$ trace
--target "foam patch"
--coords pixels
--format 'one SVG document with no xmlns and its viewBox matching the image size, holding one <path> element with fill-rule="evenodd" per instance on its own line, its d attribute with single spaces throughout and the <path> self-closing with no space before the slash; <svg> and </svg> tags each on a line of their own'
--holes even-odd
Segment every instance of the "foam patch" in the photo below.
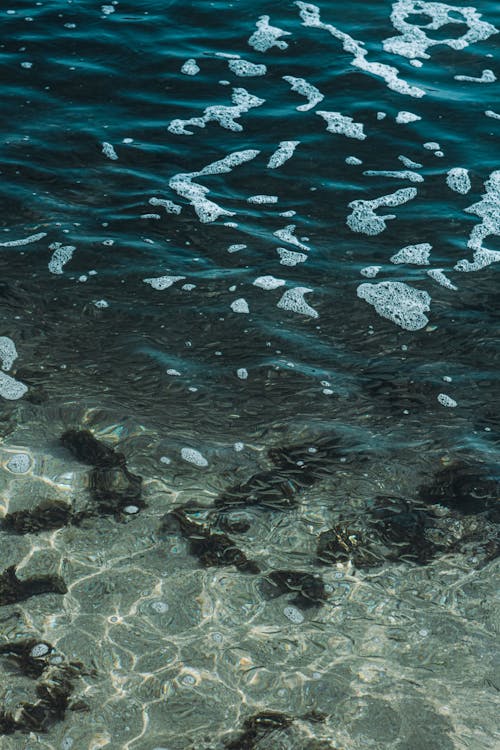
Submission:
<svg viewBox="0 0 500 750">
<path fill-rule="evenodd" d="M 228 65 L 231 71 L 236 75 L 242 77 L 256 77 L 265 75 L 267 72 L 267 67 L 263 64 L 256 64 L 240 59 L 232 59 L 234 60 L 229 60 Z"/>
<path fill-rule="evenodd" d="M 378 216 L 374 211 L 381 206 L 399 206 L 415 198 L 418 191 L 414 188 L 404 188 L 390 194 L 371 200 L 365 200 L 359 199 L 347 204 L 353 210 L 347 218 L 346 222 L 352 231 L 362 233 L 373 236 L 383 232 L 386 228 L 386 221 L 397 217 L 391 214 L 383 216 Z"/>
<path fill-rule="evenodd" d="M 429 256 L 432 246 L 428 243 L 421 243 L 419 244 L 409 245 L 404 247 L 390 258 L 391 262 L 395 264 L 401 264 L 403 263 L 417 265 L 429 265 Z"/>
<path fill-rule="evenodd" d="M 277 304 L 277 307 L 303 315 L 315 318 L 319 317 L 318 312 L 307 303 L 304 298 L 305 294 L 313 292 L 313 289 L 305 287 L 296 287 L 286 291 Z"/>
<path fill-rule="evenodd" d="M 336 112 L 318 111 L 316 114 L 322 117 L 327 123 L 327 131 L 336 134 L 340 134 L 352 138 L 360 140 L 364 140 L 366 136 L 363 131 L 363 125 L 359 123 L 355 123 L 351 117 L 342 115 L 340 112 Z"/>
<path fill-rule="evenodd" d="M 373 306 L 379 315 L 392 321 L 405 330 L 413 331 L 421 329 L 427 325 L 428 319 L 424 313 L 430 310 L 431 299 L 427 292 L 418 290 L 402 282 L 393 282 L 386 281 L 377 283 L 363 283 L 357 287 L 357 296 Z"/>
<path fill-rule="evenodd" d="M 166 275 L 160 277 L 143 279 L 144 283 L 149 284 L 153 289 L 161 291 L 170 287 L 177 281 L 187 278 L 183 276 L 170 276 Z"/>
<path fill-rule="evenodd" d="M 467 194 L 471 188 L 471 183 L 467 169 L 459 167 L 448 170 L 446 181 L 449 188 L 454 191 L 461 194 Z"/>
<path fill-rule="evenodd" d="M 460 7 L 437 2 L 425 2 L 421 0 L 398 0 L 393 5 L 391 16 L 391 21 L 395 29 L 399 32 L 398 36 L 391 37 L 383 41 L 383 48 L 387 52 L 411 59 L 430 59 L 427 50 L 437 45 L 445 45 L 456 50 L 462 50 L 471 44 L 488 38 L 492 35 L 498 33 L 495 27 L 481 20 L 481 15 L 472 7 Z M 467 32 L 460 37 L 442 38 L 434 39 L 428 35 L 426 31 L 436 31 L 449 24 L 465 24 L 468 28 Z M 422 26 L 418 24 L 410 23 L 409 18 L 414 14 L 419 15 L 424 14 L 431 17 L 431 21 Z"/>
<path fill-rule="evenodd" d="M 291 86 L 292 90 L 303 96 L 308 100 L 306 104 L 303 104 L 296 107 L 297 111 L 307 111 L 311 109 L 324 99 L 324 96 L 316 87 L 309 83 L 304 79 L 291 76 L 283 76 L 283 80 L 287 81 Z"/>
<path fill-rule="evenodd" d="M 285 31 L 277 27 L 271 26 L 269 23 L 270 16 L 266 15 L 262 15 L 256 23 L 257 30 L 249 37 L 248 44 L 257 51 L 264 52 L 273 47 L 283 50 L 288 47 L 288 43 L 281 39 L 282 36 L 290 35 L 290 32 Z"/>
<path fill-rule="evenodd" d="M 300 141 L 283 141 L 279 143 L 279 147 L 271 156 L 266 167 L 274 169 L 281 166 L 293 155 L 295 148 L 299 145 Z"/>
<path fill-rule="evenodd" d="M 424 96 L 425 91 L 408 83 L 399 77 L 399 70 L 392 66 L 376 62 L 369 62 L 366 58 L 368 53 L 363 44 L 346 33 L 341 31 L 333 25 L 322 22 L 319 8 L 311 3 L 303 2 L 295 2 L 299 9 L 303 25 L 310 27 L 322 29 L 328 32 L 334 37 L 341 41 L 343 50 L 352 56 L 351 64 L 369 75 L 373 75 L 382 78 L 391 90 L 418 98 Z"/>
</svg>

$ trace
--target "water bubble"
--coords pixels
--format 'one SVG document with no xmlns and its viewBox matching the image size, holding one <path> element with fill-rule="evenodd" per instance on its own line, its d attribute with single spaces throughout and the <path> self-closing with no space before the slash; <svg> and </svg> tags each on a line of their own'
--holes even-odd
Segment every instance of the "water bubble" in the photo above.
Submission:
<svg viewBox="0 0 500 750">
<path fill-rule="evenodd" d="M 284 607 L 283 613 L 289 620 L 296 624 L 301 624 L 304 620 L 304 615 L 296 608 L 292 606 Z"/>
</svg>

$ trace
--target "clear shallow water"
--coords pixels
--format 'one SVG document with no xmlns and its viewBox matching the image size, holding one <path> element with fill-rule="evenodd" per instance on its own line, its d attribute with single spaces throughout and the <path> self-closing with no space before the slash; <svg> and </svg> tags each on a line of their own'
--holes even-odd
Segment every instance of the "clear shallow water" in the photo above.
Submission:
<svg viewBox="0 0 500 750">
<path fill-rule="evenodd" d="M 44 499 L 69 501 L 77 511 L 89 503 L 89 470 L 59 444 L 66 429 L 87 429 L 125 454 L 129 469 L 143 477 L 144 510 L 20 536 L 1 531 L 1 570 L 16 564 L 20 576 L 59 574 L 69 592 L 39 595 L 0 609 L 2 639 L 42 639 L 95 673 L 75 678 L 74 696 L 87 702 L 88 712 L 69 711 L 45 733 L 4 735 L 1 747 L 221 748 L 241 731 L 246 718 L 268 708 L 295 717 L 292 726 L 258 740 L 263 748 L 490 748 L 495 744 L 498 614 L 492 541 L 498 519 L 480 503 L 465 515 L 450 486 L 440 499 L 456 546 L 444 542 L 423 565 L 388 550 L 370 527 L 380 495 L 420 508 L 422 491 L 444 467 L 464 462 L 481 478 L 494 476 L 498 450 L 498 264 L 462 271 L 498 257 L 498 82 L 457 81 L 454 76 L 498 75 L 498 37 L 479 23 L 500 24 L 495 3 L 481 3 L 471 24 L 483 39 L 457 50 L 446 44 L 423 48 L 422 67 L 382 43 L 397 35 L 389 3 L 301 6 L 290 3 L 95 3 L 15 3 L 3 12 L 2 74 L 5 118 L 2 132 L 1 335 L 12 341 L 18 358 L 2 353 L 4 370 L 28 389 L 18 398 L 2 398 L 1 501 L 5 513 L 34 507 Z M 267 453 L 273 447 L 300 445 L 314 449 L 338 434 L 343 448 L 295 496 L 295 508 L 247 506 L 248 532 L 229 535 L 262 572 L 251 576 L 230 565 L 203 568 L 180 533 L 160 533 L 162 515 L 176 507 L 194 503 L 190 518 L 221 525 L 212 508 L 224 490 L 261 472 L 277 472 Z M 366 568 L 355 559 L 321 566 L 316 553 L 320 533 L 341 523 L 373 543 L 381 564 Z M 294 606 L 292 593 L 267 599 L 262 579 L 278 569 L 322 574 L 329 595 L 322 607 Z M 33 680 L 19 675 L 3 658 L 3 705 L 10 711 L 36 694 Z M 262 52 L 247 43 L 261 15 L 284 32 L 276 45 Z M 426 265 L 390 262 L 403 247 L 431 244 Z M 302 77 L 325 97 L 305 112 L 307 101 L 282 76 Z M 221 53 L 267 67 L 265 75 L 237 76 Z M 227 124 L 175 125 L 218 105 L 239 110 L 208 113 Z M 448 24 L 427 33 L 431 39 L 458 39 L 468 32 L 465 24 Z M 298 143 L 289 159 L 274 168 L 267 166 L 282 142 Z M 467 169 L 471 190 L 459 193 L 446 182 L 468 189 L 448 175 L 453 168 Z M 362 203 L 405 190 L 374 208 L 376 216 L 395 215 L 382 226 Z M 398 296 L 377 310 L 368 300 L 382 289 Z M 367 73 L 363 59 L 398 68 L 398 78 L 386 70 Z M 183 448 L 198 450 L 208 465 L 194 465 L 181 457 Z M 455 289 L 445 288 L 426 273 L 440 268 Z M 17 454 L 30 456 L 21 474 L 8 462 Z M 313 709 L 327 716 L 320 724 L 302 718 Z M 189 59 L 197 60 L 198 74 L 180 72 Z M 274 204 L 247 201 L 261 195 L 278 197 Z M 363 173 L 405 170 L 413 176 Z M 42 233 L 46 236 L 19 246 L 16 241 Z M 380 265 L 375 278 L 360 272 Z M 174 202 L 170 214 L 158 200 Z M 206 169 L 202 176 L 173 178 Z"/>
</svg>

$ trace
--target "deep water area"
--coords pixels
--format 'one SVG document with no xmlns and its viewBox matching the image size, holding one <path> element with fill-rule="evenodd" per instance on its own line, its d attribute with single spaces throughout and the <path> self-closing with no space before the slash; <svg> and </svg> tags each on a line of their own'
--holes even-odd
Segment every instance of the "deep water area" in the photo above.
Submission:
<svg viewBox="0 0 500 750">
<path fill-rule="evenodd" d="M 0 9 L 0 208 L 0 750 L 489 750 L 500 745 L 499 706 L 500 294 L 500 5 L 490 0 L 449 4 L 419 0 L 300 1 L 288 0 L 118 0 L 5 0 Z"/>
</svg>

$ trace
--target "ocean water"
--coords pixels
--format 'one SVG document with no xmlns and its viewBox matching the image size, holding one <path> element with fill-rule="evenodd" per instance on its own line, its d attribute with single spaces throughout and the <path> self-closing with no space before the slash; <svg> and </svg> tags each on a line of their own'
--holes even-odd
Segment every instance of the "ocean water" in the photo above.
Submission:
<svg viewBox="0 0 500 750">
<path fill-rule="evenodd" d="M 499 4 L 485 0 L 469 5 L 405 0 L 344 2 L 131 0 L 102 4 L 94 0 L 5 0 L 1 7 L 0 430 L 0 744 L 1 750 L 267 750 L 489 750 L 498 745 L 499 661 L 498 542 L 500 167 Z"/>
</svg>

